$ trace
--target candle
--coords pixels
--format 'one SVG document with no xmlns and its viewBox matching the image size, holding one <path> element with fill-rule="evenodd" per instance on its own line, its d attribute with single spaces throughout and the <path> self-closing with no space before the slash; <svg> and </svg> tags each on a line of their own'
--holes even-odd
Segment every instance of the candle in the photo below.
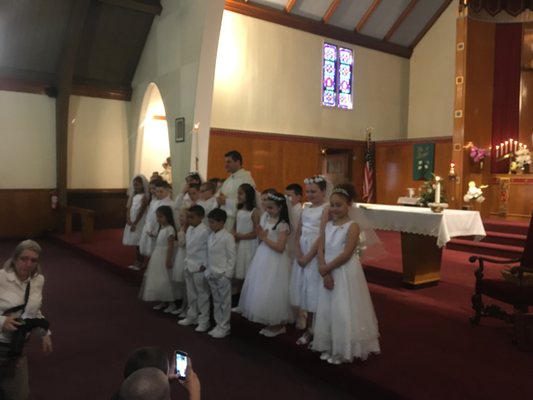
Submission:
<svg viewBox="0 0 533 400">
<path fill-rule="evenodd" d="M 438 204 L 440 204 L 440 194 L 441 190 L 440 185 L 440 177 L 436 176 L 438 177 L 435 177 L 436 183 L 435 199 L 435 203 Z"/>
<path fill-rule="evenodd" d="M 505 141 L 505 154 L 508 154 L 509 152 L 509 141 Z"/>
<path fill-rule="evenodd" d="M 498 145 L 496 145 L 496 157 L 499 158 L 499 150 L 500 146 Z"/>
</svg>

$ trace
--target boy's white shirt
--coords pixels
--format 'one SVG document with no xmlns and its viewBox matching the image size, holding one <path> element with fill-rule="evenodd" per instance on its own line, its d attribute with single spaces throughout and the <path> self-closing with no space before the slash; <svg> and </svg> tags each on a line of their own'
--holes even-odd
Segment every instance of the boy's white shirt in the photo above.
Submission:
<svg viewBox="0 0 533 400">
<path fill-rule="evenodd" d="M 206 225 L 208 222 L 208 217 L 209 212 L 218 207 L 218 204 L 215 196 L 212 196 L 212 197 L 206 200 L 200 200 L 195 204 L 202 206 L 205 212 L 205 216 L 203 220 L 203 221 Z"/>
<path fill-rule="evenodd" d="M 210 231 L 205 224 L 201 223 L 195 227 L 189 226 L 186 233 L 186 246 L 185 267 L 188 272 L 198 272 L 201 266 L 207 267 L 207 244 Z"/>
<path fill-rule="evenodd" d="M 221 229 L 220 231 L 210 233 L 208 241 L 208 262 L 206 276 L 221 276 L 223 275 L 229 278 L 233 276 L 236 262 L 236 247 L 234 237 L 225 229 Z"/>
</svg>

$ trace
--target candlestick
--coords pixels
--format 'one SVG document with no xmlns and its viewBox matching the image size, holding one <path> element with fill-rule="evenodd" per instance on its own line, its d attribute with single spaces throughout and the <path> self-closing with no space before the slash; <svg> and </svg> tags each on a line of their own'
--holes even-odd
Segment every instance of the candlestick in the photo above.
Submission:
<svg viewBox="0 0 533 400">
<path fill-rule="evenodd" d="M 435 177 L 436 183 L 435 199 L 435 203 L 438 204 L 440 204 L 440 194 L 441 190 L 440 185 L 440 177 L 436 176 L 438 177 Z"/>
<path fill-rule="evenodd" d="M 505 154 L 508 154 L 509 152 L 509 141 L 505 141 Z"/>
<path fill-rule="evenodd" d="M 499 158 L 499 145 L 496 145 L 496 157 Z"/>
</svg>

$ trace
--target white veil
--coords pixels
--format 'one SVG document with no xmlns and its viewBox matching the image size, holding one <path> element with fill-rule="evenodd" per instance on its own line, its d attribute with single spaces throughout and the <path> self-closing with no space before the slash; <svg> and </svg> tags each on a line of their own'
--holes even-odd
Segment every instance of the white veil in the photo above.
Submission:
<svg viewBox="0 0 533 400">
<path fill-rule="evenodd" d="M 130 206 L 133 199 L 134 191 L 134 189 L 133 184 L 136 178 L 140 178 L 142 182 L 143 190 L 145 196 L 149 196 L 149 183 L 146 177 L 142 174 L 137 174 L 132 178 L 129 186 L 127 191 L 128 199 L 127 205 Z"/>
<path fill-rule="evenodd" d="M 357 248 L 357 252 L 360 257 L 364 256 L 367 259 L 375 259 L 388 255 L 382 242 L 376 233 L 371 222 L 368 219 L 362 210 L 354 203 L 349 211 L 349 215 L 350 219 L 358 224 L 360 230 L 359 241 Z"/>
</svg>

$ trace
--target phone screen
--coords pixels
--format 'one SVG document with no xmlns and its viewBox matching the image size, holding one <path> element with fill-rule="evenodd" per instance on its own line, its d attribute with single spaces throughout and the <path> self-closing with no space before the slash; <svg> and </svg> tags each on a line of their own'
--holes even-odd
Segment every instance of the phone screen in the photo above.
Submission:
<svg viewBox="0 0 533 400">
<path fill-rule="evenodd" d="M 180 378 L 181 379 L 185 379 L 186 377 L 187 368 L 188 362 L 188 357 L 187 353 L 180 351 L 176 351 L 175 354 L 175 372 Z"/>
</svg>

